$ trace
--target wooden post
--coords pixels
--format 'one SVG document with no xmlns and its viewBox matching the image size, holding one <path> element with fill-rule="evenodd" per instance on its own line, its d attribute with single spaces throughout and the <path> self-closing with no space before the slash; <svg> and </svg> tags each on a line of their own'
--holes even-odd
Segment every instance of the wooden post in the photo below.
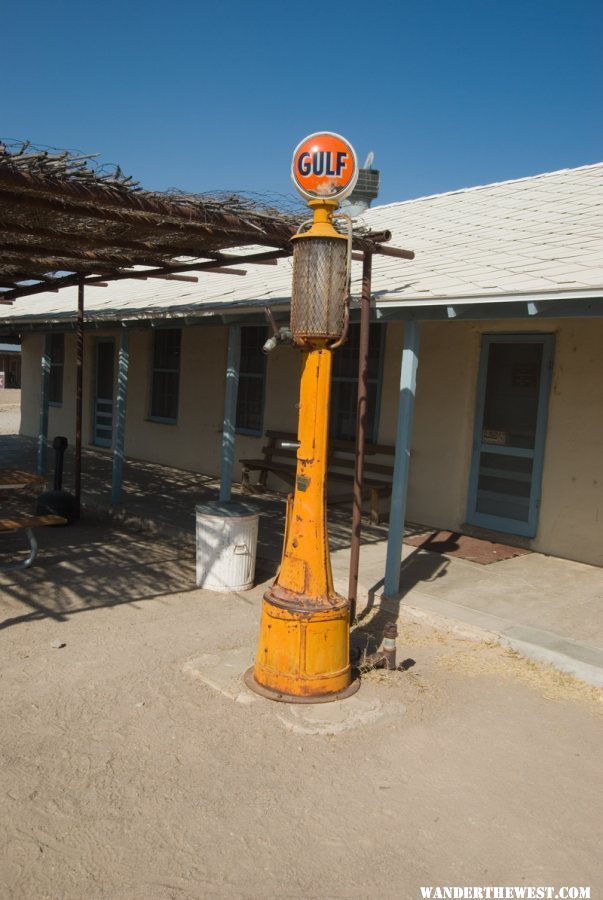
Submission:
<svg viewBox="0 0 603 900">
<path fill-rule="evenodd" d="M 393 596 L 399 593 L 400 583 L 400 566 L 402 554 L 411 446 L 413 413 L 416 388 L 416 376 L 418 364 L 420 324 L 414 322 L 404 322 L 404 340 L 401 367 L 399 405 L 397 427 L 389 529 L 385 572 L 384 595 Z"/>
<path fill-rule="evenodd" d="M 350 559 L 348 597 L 350 604 L 350 620 L 353 624 L 356 615 L 361 529 L 362 503 L 363 471 L 366 437 L 367 400 L 368 386 L 368 367 L 372 264 L 372 253 L 365 252 L 363 262 L 359 352 L 356 434 L 355 472 L 353 490 L 352 529 Z"/>
</svg>

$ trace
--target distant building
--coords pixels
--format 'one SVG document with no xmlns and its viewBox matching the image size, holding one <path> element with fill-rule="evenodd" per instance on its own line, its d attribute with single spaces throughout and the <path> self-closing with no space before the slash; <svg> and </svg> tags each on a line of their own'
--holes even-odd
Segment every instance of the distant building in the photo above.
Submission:
<svg viewBox="0 0 603 900">
<path fill-rule="evenodd" d="M 19 389 L 21 386 L 21 346 L 18 344 L 6 343 L 0 343 L 0 389 Z"/>
<path fill-rule="evenodd" d="M 370 348 L 369 436 L 387 446 L 396 442 L 402 346 L 408 322 L 421 323 L 407 518 L 425 525 L 480 534 L 488 530 L 517 537 L 537 551 L 603 566 L 603 205 L 603 163 L 367 209 L 361 221 L 376 231 L 392 230 L 392 244 L 416 251 L 414 262 L 375 256 L 373 264 L 374 315 Z M 260 456 L 266 429 L 295 430 L 297 419 L 299 352 L 280 347 L 266 358 L 260 349 L 269 332 L 264 313 L 267 304 L 286 321 L 291 280 L 291 260 L 273 266 L 249 265 L 247 277 L 200 275 L 199 283 L 122 281 L 86 293 L 84 441 L 100 448 L 112 446 L 120 334 L 129 329 L 129 360 L 125 444 L 126 455 L 217 476 L 220 464 L 228 325 L 242 328 L 236 458 Z M 75 379 L 75 288 L 21 299 L 0 313 L 0 333 L 21 334 L 23 354 L 22 433 L 34 436 L 38 431 L 43 346 L 50 357 L 50 433 L 74 437 Z M 335 354 L 332 394 L 332 436 L 346 439 L 354 437 L 358 330 L 352 324 L 349 342 Z M 360 264 L 354 263 L 353 296 L 359 297 Z"/>
</svg>

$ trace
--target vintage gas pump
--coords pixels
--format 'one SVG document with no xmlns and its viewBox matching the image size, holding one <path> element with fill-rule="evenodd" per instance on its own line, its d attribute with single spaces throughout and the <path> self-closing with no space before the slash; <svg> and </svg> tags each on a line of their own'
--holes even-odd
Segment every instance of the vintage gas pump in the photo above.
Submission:
<svg viewBox="0 0 603 900">
<path fill-rule="evenodd" d="M 292 702 L 319 702 L 343 698 L 357 691 L 360 682 L 352 681 L 349 657 L 349 600 L 335 593 L 332 578 L 326 520 L 326 488 L 332 350 L 345 338 L 351 253 L 351 226 L 346 235 L 335 229 L 332 219 L 340 200 L 353 190 L 359 170 L 352 145 L 336 134 L 320 133 L 301 141 L 294 154 L 292 172 L 294 182 L 314 212 L 310 229 L 302 229 L 294 238 L 291 325 L 293 340 L 302 353 L 295 493 L 288 503 L 284 551 L 280 570 L 275 581 L 264 595 L 258 648 L 255 664 L 246 674 L 246 682 L 254 691 L 273 699 Z"/>
</svg>

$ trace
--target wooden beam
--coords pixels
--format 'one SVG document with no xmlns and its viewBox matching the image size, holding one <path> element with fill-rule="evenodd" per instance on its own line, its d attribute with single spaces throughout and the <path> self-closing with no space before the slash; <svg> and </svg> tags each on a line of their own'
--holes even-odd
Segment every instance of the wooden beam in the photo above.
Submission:
<svg viewBox="0 0 603 900">
<path fill-rule="evenodd" d="M 198 277 L 185 275 L 171 274 L 157 274 L 149 277 L 159 279 L 170 280 L 186 282 L 197 283 L 199 281 Z"/>
<path fill-rule="evenodd" d="M 91 284 L 95 281 L 110 281 L 126 279 L 144 279 L 159 274 L 169 274 L 189 272 L 202 272 L 221 267 L 220 263 L 223 258 L 222 256 L 217 260 L 202 263 L 187 263 L 170 266 L 169 270 L 162 268 L 128 272 L 121 270 L 91 276 L 86 280 L 86 284 Z M 291 251 L 287 249 L 265 251 L 255 254 L 248 254 L 237 257 L 229 257 L 229 261 L 241 264 L 251 264 L 260 263 L 266 259 L 277 259 L 291 256 Z M 11 301 L 19 297 L 34 295 L 48 290 L 47 286 L 43 284 L 28 286 L 10 292 L 7 298 Z M 54 279 L 58 288 L 70 287 L 78 284 L 82 278 L 77 273 Z"/>
<path fill-rule="evenodd" d="M 216 267 L 214 268 L 208 268 L 206 271 L 213 274 L 229 274 L 241 276 L 245 276 L 247 274 L 247 270 L 237 269 L 226 267 Z"/>
</svg>

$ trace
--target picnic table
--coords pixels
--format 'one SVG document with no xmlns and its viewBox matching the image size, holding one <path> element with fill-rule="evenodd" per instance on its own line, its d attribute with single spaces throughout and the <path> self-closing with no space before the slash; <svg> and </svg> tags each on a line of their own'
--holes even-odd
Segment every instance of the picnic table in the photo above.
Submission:
<svg viewBox="0 0 603 900">
<path fill-rule="evenodd" d="M 28 557 L 22 561 L 5 565 L 0 565 L 0 571 L 29 568 L 33 563 L 37 555 L 38 546 L 33 529 L 39 527 L 67 524 L 67 520 L 61 516 L 51 515 L 34 516 L 30 515 L 14 514 L 0 517 L 0 533 L 6 532 L 25 531 L 29 544 L 30 551 Z M 2 492 L 12 492 L 24 490 L 28 488 L 41 488 L 48 482 L 46 477 L 16 469 L 0 469 L 0 499 L 6 499 L 1 496 Z"/>
</svg>

